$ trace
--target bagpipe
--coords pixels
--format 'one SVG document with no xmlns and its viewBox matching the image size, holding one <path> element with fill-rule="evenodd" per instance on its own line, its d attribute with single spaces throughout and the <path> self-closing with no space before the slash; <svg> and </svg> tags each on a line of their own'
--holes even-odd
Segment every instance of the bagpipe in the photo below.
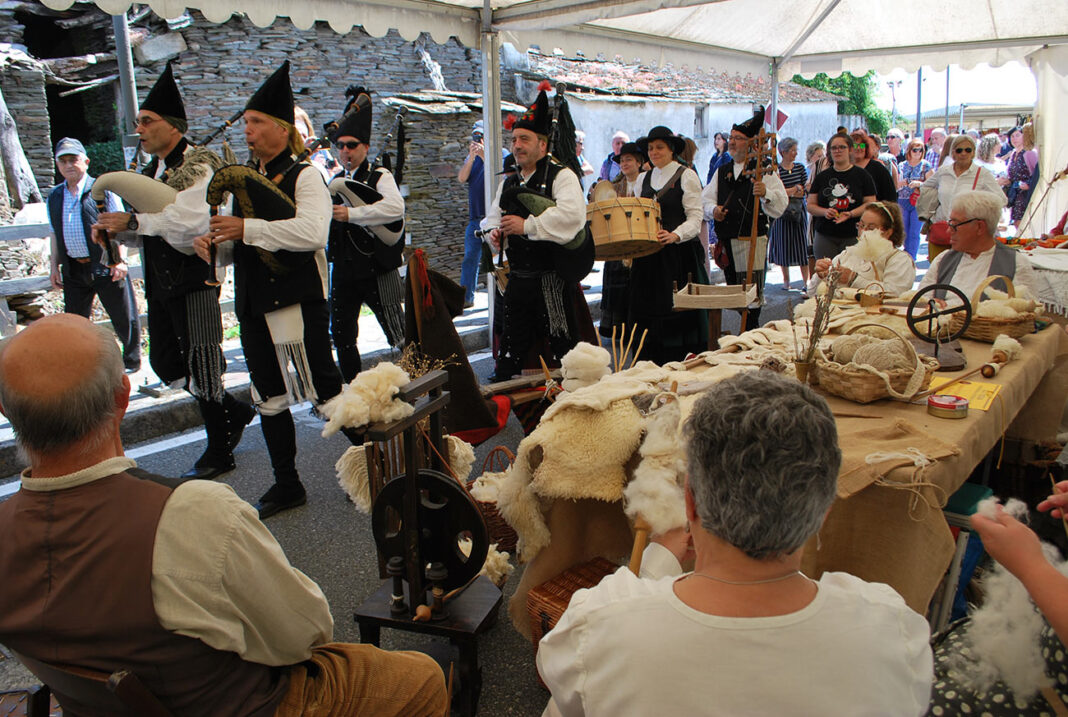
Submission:
<svg viewBox="0 0 1068 717">
<path fill-rule="evenodd" d="M 158 180 L 133 171 L 115 171 L 105 173 L 96 179 L 90 191 L 100 213 L 106 212 L 106 191 L 114 193 L 136 212 L 147 213 L 158 213 L 176 200 L 178 190 Z M 117 246 L 118 242 L 109 235 L 104 242 L 108 266 L 113 267 L 121 262 Z"/>
<path fill-rule="evenodd" d="M 508 188 L 502 192 L 500 204 L 502 214 L 512 214 L 525 219 L 530 216 L 540 216 L 546 209 L 556 206 L 547 183 L 549 163 L 555 161 L 575 172 L 577 179 L 582 177 L 574 146 L 575 129 L 564 99 L 565 84 L 559 83 L 556 89 L 549 135 L 547 156 L 540 182 L 530 185 L 520 185 Z M 567 282 L 579 282 L 589 274 L 595 260 L 595 245 L 586 224 L 565 244 L 552 244 L 554 270 Z M 554 151 L 559 158 L 554 157 Z"/>
</svg>

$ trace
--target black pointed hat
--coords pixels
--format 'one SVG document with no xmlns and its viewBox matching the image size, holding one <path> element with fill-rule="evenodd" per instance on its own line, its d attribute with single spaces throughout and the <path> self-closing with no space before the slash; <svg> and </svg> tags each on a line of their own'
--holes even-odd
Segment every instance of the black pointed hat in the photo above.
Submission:
<svg viewBox="0 0 1068 717">
<path fill-rule="evenodd" d="M 361 86 L 350 86 L 345 93 L 349 99 L 341 118 L 335 122 L 330 123 L 325 127 L 327 136 L 331 141 L 336 143 L 338 138 L 344 136 L 351 136 L 366 144 L 370 142 L 372 123 L 372 101 L 368 90 Z"/>
<path fill-rule="evenodd" d="M 754 112 L 753 116 L 749 119 L 741 123 L 732 125 L 732 131 L 738 131 L 751 138 L 756 136 L 759 132 L 764 123 L 765 113 L 765 108 L 762 104 Z"/>
<path fill-rule="evenodd" d="M 245 107 L 246 110 L 258 111 L 291 124 L 295 123 L 294 106 L 294 100 L 289 77 L 289 63 L 287 59 L 260 87 L 249 100 Z"/>
<path fill-rule="evenodd" d="M 517 117 L 510 115 L 505 122 L 505 129 L 511 130 L 518 129 L 525 129 L 547 137 L 551 130 L 551 115 L 546 91 L 551 89 L 551 83 L 545 80 L 538 85 L 539 93 L 535 101 L 522 116 Z"/>
<path fill-rule="evenodd" d="M 187 119 L 183 101 L 173 75 L 172 62 L 168 61 L 165 69 L 151 89 L 139 109 L 156 113 L 162 117 L 169 117 L 183 120 Z"/>
<path fill-rule="evenodd" d="M 665 126 L 656 126 L 651 129 L 647 135 L 638 139 L 635 144 L 640 148 L 643 153 L 648 154 L 649 143 L 653 140 L 661 140 L 668 144 L 672 149 L 674 155 L 678 155 L 682 153 L 685 148 L 685 140 L 673 133 L 671 129 Z"/>
</svg>

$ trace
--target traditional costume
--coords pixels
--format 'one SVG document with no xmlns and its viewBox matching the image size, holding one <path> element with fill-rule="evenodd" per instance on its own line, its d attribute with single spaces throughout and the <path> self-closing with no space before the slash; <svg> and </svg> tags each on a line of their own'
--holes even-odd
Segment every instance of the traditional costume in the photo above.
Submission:
<svg viewBox="0 0 1068 717">
<path fill-rule="evenodd" d="M 565 248 L 585 226 L 585 202 L 577 168 L 571 166 L 574 159 L 574 131 L 564 102 L 559 125 L 560 137 L 553 154 L 542 157 L 532 172 L 517 171 L 501 184 L 482 224 L 484 230 L 498 227 L 504 214 L 525 216 L 525 234 L 507 236 L 501 244 L 509 260 L 508 281 L 503 300 L 503 329 L 494 380 L 505 380 L 530 364 L 532 355 L 538 353 L 555 363 L 581 340 L 597 340 L 578 280 L 564 278 L 559 271 L 562 265 L 575 261 L 582 250 Z M 552 118 L 546 94 L 542 88 L 533 106 L 508 129 L 524 129 L 547 138 L 552 130 Z M 518 200 L 518 192 L 532 192 L 552 201 L 540 214 L 535 215 Z"/>
<path fill-rule="evenodd" d="M 403 284 L 397 268 L 403 263 L 404 240 L 400 237 L 392 244 L 385 242 L 368 228 L 403 221 L 405 204 L 391 172 L 386 168 L 371 164 L 365 159 L 360 166 L 339 172 L 334 179 L 343 177 L 366 185 L 381 195 L 381 199 L 371 204 L 348 207 L 348 221 L 331 221 L 327 256 L 333 266 L 330 295 L 331 330 L 344 381 L 351 381 L 362 368 L 357 342 L 359 314 L 362 304 L 367 303 L 376 316 L 390 345 L 400 346 L 404 337 Z M 372 118 L 371 100 L 368 91 L 361 87 L 351 89 L 351 97 L 342 117 L 329 132 L 329 138 L 335 142 L 341 137 L 352 137 L 367 145 L 370 141 Z M 340 197 L 335 197 L 335 203 L 342 203 Z"/>
<path fill-rule="evenodd" d="M 208 231 L 209 212 L 204 195 L 213 173 L 223 162 L 209 149 L 194 146 L 183 137 L 165 158 L 154 157 L 141 173 L 179 190 L 175 201 L 158 213 L 137 213 L 131 222 L 143 251 L 150 346 L 150 362 L 154 372 L 165 383 L 188 390 L 197 400 L 207 433 L 207 448 L 184 478 L 210 479 L 235 467 L 232 451 L 239 441 L 244 428 L 255 415 L 253 408 L 225 391 L 222 379 L 226 363 L 221 347 L 223 335 L 218 288 L 205 285 L 211 269 L 194 253 L 192 239 Z M 140 107 L 154 113 L 184 134 L 187 123 L 184 105 L 169 63 Z"/>
<path fill-rule="evenodd" d="M 307 162 L 299 162 L 289 146 L 272 159 L 250 165 L 273 182 L 295 205 L 295 217 L 272 221 L 249 217 L 240 202 L 233 202 L 233 215 L 245 217 L 243 240 L 232 243 L 235 274 L 235 312 L 241 324 L 241 340 L 251 378 L 253 397 L 261 416 L 261 424 L 276 482 L 256 505 L 262 518 L 306 502 L 296 467 L 296 435 L 289 404 L 310 400 L 319 405 L 341 392 L 341 378 L 333 357 L 329 333 L 326 248 L 332 204 L 321 174 Z M 261 112 L 289 129 L 295 119 L 288 60 L 251 97 L 245 109 Z"/>
<path fill-rule="evenodd" d="M 648 330 L 642 357 L 660 364 L 683 359 L 689 353 L 699 353 L 707 348 L 707 317 L 704 311 L 674 312 L 673 295 L 676 287 L 681 289 L 690 281 L 708 283 L 704 247 L 698 237 L 702 220 L 701 185 L 697 173 L 674 159 L 663 167 L 656 167 L 638 177 L 638 196 L 655 199 L 660 204 L 662 229 L 677 234 L 679 241 L 663 245 L 656 253 L 634 259 L 631 270 L 627 315 L 627 323 L 635 325 L 640 333 Z M 647 154 L 650 141 L 659 140 L 667 143 L 676 157 L 684 150 L 685 142 L 667 127 L 658 126 L 636 142 L 640 150 Z"/>
<path fill-rule="evenodd" d="M 991 247 L 973 258 L 967 253 L 949 249 L 935 257 L 920 283 L 918 290 L 934 284 L 949 284 L 961 290 L 970 302 L 977 287 L 989 276 L 1005 276 L 1012 280 L 1016 294 L 1032 298 L 1035 294 L 1035 273 L 1032 265 L 1026 256 L 995 241 Z M 935 295 L 951 304 L 960 302 L 955 296 L 943 290 L 938 290 Z M 994 282 L 994 289 L 1005 290 L 1000 282 Z"/>
<path fill-rule="evenodd" d="M 750 234 L 753 222 L 753 179 L 741 173 L 755 167 L 755 160 L 751 160 L 745 165 L 736 161 L 725 164 L 718 169 L 713 179 L 703 191 L 705 214 L 710 217 L 714 208 L 721 205 L 726 213 L 724 219 L 714 221 L 715 231 L 719 241 L 726 242 L 728 264 L 724 271 L 727 285 L 737 285 L 746 281 L 750 241 L 738 238 Z M 757 302 L 749 308 L 746 325 L 742 331 L 759 327 L 760 308 L 764 300 L 763 294 L 767 262 L 766 254 L 769 219 L 776 219 L 784 213 L 789 201 L 778 172 L 763 175 L 762 181 L 767 191 L 758 204 L 756 260 L 752 271 L 752 281 L 758 288 Z M 732 132 L 737 131 L 749 138 L 756 137 L 764 121 L 764 108 L 760 107 L 746 122 L 733 125 Z"/>
<path fill-rule="evenodd" d="M 604 263 L 602 283 L 601 318 L 599 332 L 602 337 L 611 338 L 613 326 L 619 326 L 626 323 L 628 310 L 631 260 L 611 260 Z M 640 175 L 632 182 L 620 171 L 611 182 L 618 197 L 637 197 L 641 190 Z M 627 142 L 620 149 L 619 153 L 610 155 L 610 159 L 618 166 L 623 155 L 630 155 L 636 158 L 640 167 L 647 159 L 642 149 L 635 142 Z"/>
</svg>

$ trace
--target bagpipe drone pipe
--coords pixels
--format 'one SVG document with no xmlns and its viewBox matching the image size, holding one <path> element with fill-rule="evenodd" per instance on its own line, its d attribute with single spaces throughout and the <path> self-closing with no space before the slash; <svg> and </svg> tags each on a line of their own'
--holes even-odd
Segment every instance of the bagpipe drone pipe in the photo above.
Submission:
<svg viewBox="0 0 1068 717">
<path fill-rule="evenodd" d="M 96 179 L 90 192 L 100 212 L 106 212 L 106 191 L 114 193 L 136 212 L 147 213 L 158 213 L 175 201 L 178 194 L 177 190 L 160 181 L 133 171 L 115 171 L 106 173 Z M 121 260 L 118 253 L 117 242 L 109 236 L 105 244 L 108 266 L 116 266 Z"/>
</svg>

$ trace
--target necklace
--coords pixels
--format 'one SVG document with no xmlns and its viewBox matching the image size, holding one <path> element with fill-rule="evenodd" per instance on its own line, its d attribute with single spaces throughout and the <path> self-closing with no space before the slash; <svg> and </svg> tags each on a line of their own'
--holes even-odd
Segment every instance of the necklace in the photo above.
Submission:
<svg viewBox="0 0 1068 717">
<path fill-rule="evenodd" d="M 773 578 L 751 581 L 733 581 L 698 572 L 691 573 L 691 575 L 704 578 L 729 585 L 742 586 L 766 584 L 782 581 L 803 574 L 799 569 L 786 574 Z"/>
</svg>

